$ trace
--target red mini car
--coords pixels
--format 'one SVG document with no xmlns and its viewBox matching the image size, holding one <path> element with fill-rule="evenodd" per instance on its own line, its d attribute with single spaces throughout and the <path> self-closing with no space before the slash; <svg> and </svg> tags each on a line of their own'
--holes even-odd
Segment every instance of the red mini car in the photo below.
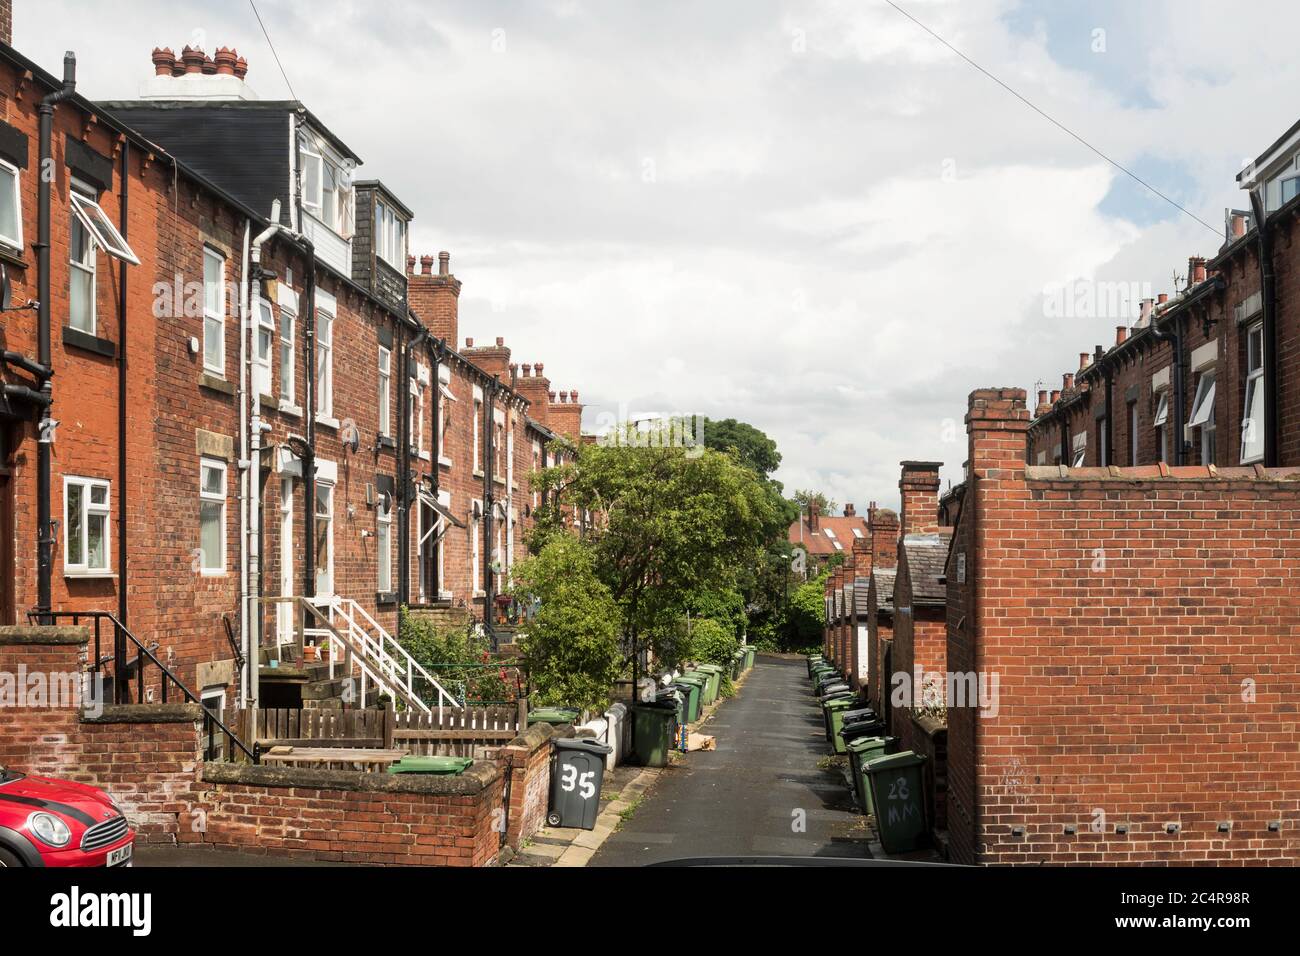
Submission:
<svg viewBox="0 0 1300 956">
<path fill-rule="evenodd" d="M 43 777 L 29 776 L 0 766 L 0 866 L 68 867 L 122 866 L 131 864 L 134 835 L 124 814 L 106 793 L 92 786 Z"/>
</svg>

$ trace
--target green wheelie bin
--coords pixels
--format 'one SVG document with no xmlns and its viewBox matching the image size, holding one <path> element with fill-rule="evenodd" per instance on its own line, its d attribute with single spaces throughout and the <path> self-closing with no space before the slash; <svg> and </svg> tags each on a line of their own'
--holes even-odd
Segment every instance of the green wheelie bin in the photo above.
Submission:
<svg viewBox="0 0 1300 956">
<path fill-rule="evenodd" d="M 845 744 L 839 733 L 842 725 L 842 713 L 853 706 L 853 700 L 850 696 L 832 699 L 826 702 L 823 707 L 826 724 L 826 733 L 828 741 L 832 746 L 834 754 L 846 754 Z"/>
<path fill-rule="evenodd" d="M 745 655 L 745 661 L 744 666 L 745 670 L 749 670 L 754 666 L 756 653 L 756 647 L 751 644 L 746 644 L 743 648 Z"/>
<path fill-rule="evenodd" d="M 819 664 L 823 663 L 826 659 L 819 653 L 808 655 L 807 664 L 808 675 L 811 680 L 815 667 Z"/>
<path fill-rule="evenodd" d="M 724 669 L 720 665 L 712 664 L 701 664 L 696 666 L 698 670 L 710 675 L 712 683 L 712 699 L 715 700 L 720 697 Z"/>
<path fill-rule="evenodd" d="M 387 774 L 424 774 L 450 776 L 459 776 L 473 764 L 473 760 L 469 758 L 450 756 L 413 756 L 407 755 L 388 767 Z"/>
<path fill-rule="evenodd" d="M 683 709 L 685 723 L 690 724 L 698 720 L 705 681 L 698 676 L 690 675 L 683 675 L 674 682 L 685 698 Z"/>
<path fill-rule="evenodd" d="M 527 718 L 527 725 L 531 726 L 535 723 L 548 723 L 554 726 L 575 723 L 581 714 L 578 710 L 558 707 L 543 707 L 529 711 Z"/>
<path fill-rule="evenodd" d="M 902 853 L 918 849 L 925 842 L 927 829 L 923 771 L 926 758 L 911 751 L 904 751 L 896 754 L 877 757 L 864 763 L 865 785 L 870 788 L 876 823 L 882 846 L 886 853 Z"/>
<path fill-rule="evenodd" d="M 896 747 L 897 741 L 896 737 L 864 736 L 849 740 L 846 744 L 850 766 L 850 778 L 858 806 L 863 814 L 870 815 L 874 812 L 870 789 L 866 784 L 864 772 L 864 763 L 890 752 Z"/>
<path fill-rule="evenodd" d="M 733 655 L 731 670 L 732 681 L 738 681 L 744 669 L 745 652 L 741 650 L 737 650 Z"/>
<path fill-rule="evenodd" d="M 634 725 L 633 732 L 633 748 L 639 766 L 662 767 L 667 765 L 674 741 L 676 722 L 676 706 L 668 701 L 638 704 L 632 707 Z"/>
<path fill-rule="evenodd" d="M 700 703 L 701 713 L 704 708 L 713 703 L 716 697 L 715 683 L 712 674 L 696 669 L 687 671 L 686 676 L 699 678 L 703 683 Z"/>
</svg>

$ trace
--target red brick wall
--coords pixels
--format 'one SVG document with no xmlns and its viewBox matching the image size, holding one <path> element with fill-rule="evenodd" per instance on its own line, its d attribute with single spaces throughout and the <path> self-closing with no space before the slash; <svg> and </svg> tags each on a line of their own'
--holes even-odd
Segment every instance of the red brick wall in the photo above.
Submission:
<svg viewBox="0 0 1300 956">
<path fill-rule="evenodd" d="M 913 681 L 915 667 L 920 666 L 927 675 L 937 673 L 942 681 L 947 669 L 944 609 L 915 605 L 905 549 L 900 546 L 898 568 L 895 585 L 892 669 L 894 674 L 907 674 L 911 699 L 906 706 L 899 706 L 891 700 L 891 728 L 900 741 L 900 749 L 915 749 L 918 744 L 910 716 L 912 711 L 922 706 Z"/>
<path fill-rule="evenodd" d="M 972 807 L 950 814 L 955 860 L 992 863 L 1293 862 L 1300 850 L 1294 828 L 1270 834 L 1267 823 L 1294 816 L 1300 784 L 1300 759 L 1291 704 L 1300 690 L 1300 651 L 1287 636 L 1300 622 L 1300 607 L 1286 582 L 1300 567 L 1300 473 L 1221 469 L 1217 479 L 1199 467 L 1162 479 L 1154 468 L 1107 477 L 1096 471 L 1074 471 L 1067 480 L 1024 469 L 1024 393 L 1012 389 L 976 391 L 971 397 L 972 527 L 959 541 L 972 544 L 975 667 L 1001 676 L 997 715 L 978 718 L 972 765 L 953 759 L 954 805 L 964 800 L 957 768 L 973 771 L 973 832 L 958 833 Z M 967 737 L 955 724 L 949 744 L 954 756 Z M 1170 822 L 1182 827 L 1177 835 L 1164 832 Z"/>
<path fill-rule="evenodd" d="M 531 728 L 513 743 L 499 751 L 497 755 L 510 774 L 509 788 L 510 804 L 507 834 L 507 842 L 514 847 L 535 833 L 544 825 L 549 802 L 552 738 L 556 735 L 550 725 L 538 724 Z"/>
<path fill-rule="evenodd" d="M 502 781 L 500 775 L 479 794 L 467 795 L 375 791 L 305 786 L 301 780 L 278 786 L 223 781 L 214 769 L 204 777 L 204 789 L 195 808 L 202 811 L 203 831 L 181 834 L 181 841 L 257 853 L 364 864 L 468 867 L 488 865 L 499 853 L 500 833 L 496 826 L 501 811 Z"/>
</svg>

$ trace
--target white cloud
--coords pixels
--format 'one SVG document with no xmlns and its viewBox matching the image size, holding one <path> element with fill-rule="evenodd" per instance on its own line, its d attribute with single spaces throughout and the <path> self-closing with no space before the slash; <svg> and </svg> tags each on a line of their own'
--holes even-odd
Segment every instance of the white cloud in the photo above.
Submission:
<svg viewBox="0 0 1300 956">
<path fill-rule="evenodd" d="M 1053 320 L 1044 315 L 1044 288 L 1078 279 L 1151 283 L 1162 292 L 1190 253 L 1213 254 L 1218 239 L 1181 215 L 1139 230 L 1135 214 L 1105 215 L 1098 206 L 1120 174 L 884 4 L 758 0 L 706 4 L 474 3 L 427 5 L 262 0 L 259 5 L 298 95 L 367 161 L 363 174 L 383 179 L 417 212 L 412 251 L 449 250 L 464 286 L 461 327 L 476 338 L 505 335 L 518 361 L 544 361 L 549 377 L 596 407 L 735 415 L 768 431 L 781 445 L 786 486 L 817 486 L 839 501 L 896 503 L 900 459 L 942 459 L 946 477 L 959 479 L 966 448 L 961 423 L 969 390 L 983 385 L 1054 385 L 1082 351 L 1113 339 L 1114 318 Z M 1049 5 L 912 0 L 903 6 L 986 68 L 1123 164 L 1154 157 L 1181 171 L 1180 196 L 1199 216 L 1217 224 L 1224 204 L 1242 204 L 1231 175 L 1293 121 L 1295 106 L 1277 92 L 1294 86 L 1300 63 L 1279 56 L 1262 22 L 1289 22 L 1286 6 L 1266 3 L 1248 17 L 1225 18 L 1217 8 L 1169 2 L 1099 7 L 1097 25 Z M 180 45 L 199 27 L 215 45 L 236 45 L 251 63 L 250 80 L 265 97 L 285 96 L 284 85 L 250 11 L 243 7 L 146 2 L 112 14 L 90 2 L 21 0 L 16 9 L 17 47 L 55 69 L 65 48 L 78 49 L 83 92 L 103 98 L 133 96 L 153 45 Z M 1111 53 L 1078 57 L 1095 25 L 1107 28 Z"/>
</svg>

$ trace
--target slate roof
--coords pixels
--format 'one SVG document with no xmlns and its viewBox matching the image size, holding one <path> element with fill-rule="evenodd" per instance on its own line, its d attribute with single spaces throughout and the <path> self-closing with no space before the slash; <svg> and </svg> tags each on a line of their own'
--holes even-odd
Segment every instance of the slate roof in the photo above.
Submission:
<svg viewBox="0 0 1300 956">
<path fill-rule="evenodd" d="M 946 586 L 945 569 L 952 529 L 943 529 L 939 534 L 907 535 L 902 543 L 906 554 L 914 603 L 931 605 L 946 603 Z"/>
<path fill-rule="evenodd" d="M 894 603 L 894 590 L 896 578 L 896 568 L 875 568 L 872 573 L 876 581 L 877 591 L 877 598 L 881 609 L 892 612 Z"/>
</svg>

